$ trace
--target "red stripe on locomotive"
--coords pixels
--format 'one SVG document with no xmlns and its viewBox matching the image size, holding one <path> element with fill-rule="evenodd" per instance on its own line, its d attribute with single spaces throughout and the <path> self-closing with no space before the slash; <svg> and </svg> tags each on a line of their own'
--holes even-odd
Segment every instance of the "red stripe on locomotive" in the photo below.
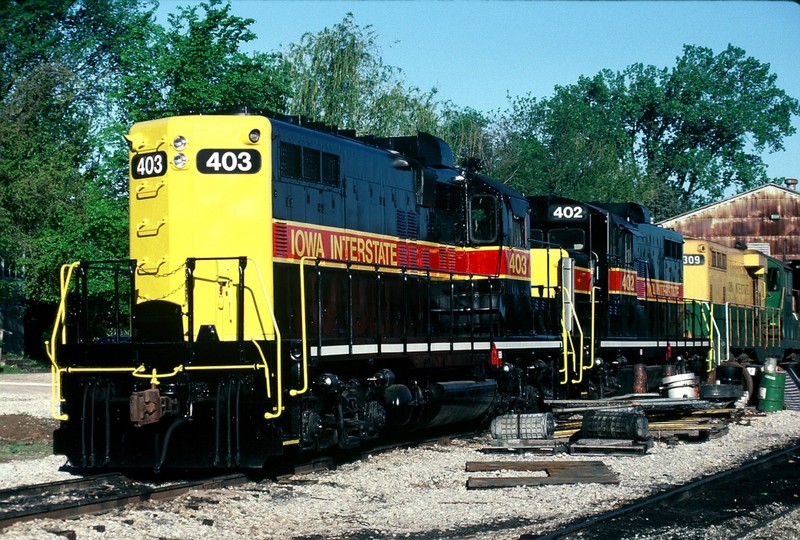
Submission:
<svg viewBox="0 0 800 540">
<path fill-rule="evenodd" d="M 608 274 L 608 285 L 610 294 L 618 294 L 635 296 L 641 300 L 667 297 L 673 299 L 683 299 L 683 284 L 678 282 L 650 279 L 638 276 L 636 272 L 632 270 L 617 268 L 611 268 Z"/>
<path fill-rule="evenodd" d="M 418 269 L 429 269 L 439 272 L 453 272 L 478 275 L 497 276 L 526 279 L 530 277 L 530 253 L 526 250 L 510 248 L 489 248 L 471 249 L 410 241 L 397 238 L 287 222 L 275 222 L 273 226 L 274 238 L 274 258 L 296 262 L 305 257 L 392 267 L 404 267 Z"/>
</svg>

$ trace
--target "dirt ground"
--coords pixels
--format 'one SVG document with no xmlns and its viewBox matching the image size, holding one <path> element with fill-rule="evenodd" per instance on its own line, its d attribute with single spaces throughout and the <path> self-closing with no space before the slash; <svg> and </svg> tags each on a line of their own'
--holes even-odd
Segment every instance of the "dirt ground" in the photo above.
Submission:
<svg viewBox="0 0 800 540">
<path fill-rule="evenodd" d="M 23 414 L 0 415 L 0 463 L 14 459 L 35 459 L 52 453 L 52 433 L 58 424 L 57 420 L 36 417 Z"/>
<path fill-rule="evenodd" d="M 55 420 L 40 418 L 22 414 L 11 414 L 7 415 L 0 415 L 0 440 L 16 442 L 25 441 L 46 442 L 52 440 L 52 433 L 59 423 Z"/>
</svg>

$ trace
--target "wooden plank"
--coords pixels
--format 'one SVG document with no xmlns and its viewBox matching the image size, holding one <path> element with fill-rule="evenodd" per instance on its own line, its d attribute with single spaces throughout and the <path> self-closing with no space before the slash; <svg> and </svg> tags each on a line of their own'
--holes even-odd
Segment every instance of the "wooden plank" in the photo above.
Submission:
<svg viewBox="0 0 800 540">
<path fill-rule="evenodd" d="M 571 454 L 600 455 L 644 455 L 646 452 L 646 447 L 616 447 L 602 446 L 580 445 L 572 445 L 570 449 Z"/>
<path fill-rule="evenodd" d="M 620 483 L 615 473 L 609 469 L 602 461 L 553 461 L 523 462 L 495 461 L 493 462 L 467 462 L 465 467 L 467 472 L 482 472 L 502 470 L 533 472 L 545 472 L 548 476 L 492 477 L 469 477 L 467 484 L 467 489 L 478 489 L 526 486 L 555 485 L 562 484 L 589 483 L 615 484 Z"/>
<path fill-rule="evenodd" d="M 545 471 L 547 466 L 545 462 L 536 462 L 492 461 L 490 462 L 466 462 L 465 469 L 466 472 L 479 472 L 503 470 L 524 471 Z"/>
<path fill-rule="evenodd" d="M 666 429 L 694 429 L 709 430 L 722 424 L 708 422 L 685 420 L 687 421 L 655 422 L 650 423 L 649 428 L 651 430 Z"/>
<path fill-rule="evenodd" d="M 484 477 L 471 476 L 467 481 L 467 489 L 481 489 L 511 487 L 539 486 L 565 484 L 618 484 L 619 480 L 616 474 L 612 471 L 601 461 L 566 461 L 561 462 L 467 462 L 467 472 L 481 472 L 499 470 L 512 470 L 534 472 L 546 472 L 547 476 Z"/>
<path fill-rule="evenodd" d="M 525 471 L 548 471 L 575 470 L 605 468 L 605 464 L 601 461 L 475 461 L 471 462 L 467 462 L 465 468 L 466 472 L 478 472 L 504 470 Z"/>
<path fill-rule="evenodd" d="M 570 454 L 577 454 L 603 455 L 618 454 L 628 455 L 635 454 L 640 455 L 645 454 L 648 448 L 653 445 L 651 441 L 642 442 L 629 440 L 611 439 L 581 439 L 570 445 Z"/>
<path fill-rule="evenodd" d="M 602 478 L 598 477 L 591 479 L 583 479 L 579 480 L 552 478 L 548 477 L 541 478 L 531 477 L 496 478 L 485 477 L 470 477 L 467 482 L 467 489 L 483 489 L 494 488 L 517 487 L 525 487 L 549 485 L 559 485 L 581 483 L 618 484 L 619 480 L 615 477 L 611 478 Z"/>
<path fill-rule="evenodd" d="M 518 452 L 536 453 L 540 455 L 554 455 L 557 453 L 563 453 L 567 451 L 568 439 L 535 440 L 521 439 L 507 439 L 502 441 L 494 441 L 491 447 L 481 447 L 480 451 L 484 453 L 494 453 L 507 452 L 511 453 Z"/>
</svg>

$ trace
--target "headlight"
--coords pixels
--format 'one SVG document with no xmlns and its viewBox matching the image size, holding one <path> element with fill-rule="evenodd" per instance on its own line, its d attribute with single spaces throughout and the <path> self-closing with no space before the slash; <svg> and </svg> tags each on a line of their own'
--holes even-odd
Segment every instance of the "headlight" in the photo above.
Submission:
<svg viewBox="0 0 800 540">
<path fill-rule="evenodd" d="M 180 169 L 185 167 L 187 163 L 187 159 L 186 155 L 182 153 L 179 153 L 175 155 L 173 159 L 173 163 L 176 167 Z"/>
<path fill-rule="evenodd" d="M 249 132 L 249 136 L 248 137 L 250 142 L 253 143 L 257 143 L 260 139 L 260 130 L 256 129 L 254 129 Z"/>
<path fill-rule="evenodd" d="M 173 142 L 173 146 L 176 150 L 180 151 L 184 149 L 186 146 L 187 142 L 186 138 L 180 135 L 179 135 L 174 138 Z"/>
</svg>

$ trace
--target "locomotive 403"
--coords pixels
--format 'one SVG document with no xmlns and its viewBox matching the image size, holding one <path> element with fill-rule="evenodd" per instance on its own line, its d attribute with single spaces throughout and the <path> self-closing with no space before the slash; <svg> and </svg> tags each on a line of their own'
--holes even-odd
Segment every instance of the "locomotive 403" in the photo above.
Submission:
<svg viewBox="0 0 800 540">
<path fill-rule="evenodd" d="M 284 452 L 353 447 L 386 433 L 480 420 L 511 405 L 500 379 L 526 378 L 499 358 L 531 363 L 534 336 L 531 314 L 527 200 L 490 178 L 455 168 L 449 146 L 432 136 L 361 140 L 257 115 L 171 117 L 134 125 L 130 132 L 130 261 L 77 262 L 62 269 L 62 303 L 50 347 L 56 395 L 53 412 L 62 422 L 55 435 L 55 448 L 79 468 L 259 467 Z M 535 411 L 541 398 L 528 384 L 513 393 L 516 408 Z M 561 342 L 553 339 L 535 348 L 558 352 Z"/>
</svg>

